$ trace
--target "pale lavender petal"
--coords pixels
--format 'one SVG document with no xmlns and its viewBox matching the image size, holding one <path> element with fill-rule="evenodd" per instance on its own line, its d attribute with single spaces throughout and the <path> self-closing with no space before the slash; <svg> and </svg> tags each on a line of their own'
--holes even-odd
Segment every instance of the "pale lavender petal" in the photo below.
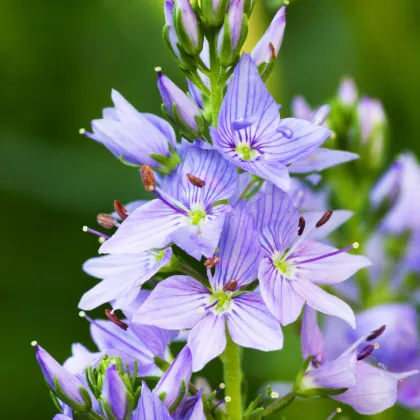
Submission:
<svg viewBox="0 0 420 420">
<path fill-rule="evenodd" d="M 63 364 L 63 367 L 70 372 L 76 374 L 83 374 L 87 366 L 92 365 L 100 357 L 101 353 L 97 352 L 93 352 L 89 351 L 86 347 L 79 343 L 72 344 L 72 356 L 67 359 Z"/>
<path fill-rule="evenodd" d="M 375 185 L 372 189 L 370 195 L 370 200 L 374 208 L 378 208 L 385 198 L 389 197 L 393 200 L 398 191 L 400 182 L 403 174 L 404 165 L 400 160 L 396 160 L 391 166 L 382 176 Z"/>
<path fill-rule="evenodd" d="M 224 315 L 216 315 L 210 310 L 206 317 L 196 324 L 194 328 L 191 331 L 188 338 L 188 345 L 191 351 L 193 359 L 193 372 L 196 372 L 200 370 L 210 361 L 221 354 L 224 350 L 226 346 L 226 321 Z"/>
<path fill-rule="evenodd" d="M 129 254 L 142 252 L 154 248 L 163 248 L 170 244 L 171 241 L 170 236 L 178 229 L 183 226 L 186 216 L 175 211 L 159 200 L 154 200 L 135 210 L 121 225 L 115 234 L 102 245 L 99 251 L 101 253 Z"/>
<path fill-rule="evenodd" d="M 265 304 L 260 294 L 255 293 L 247 293 L 237 296 L 233 300 L 232 305 L 227 317 L 228 329 L 233 341 L 243 347 L 258 349 L 264 351 L 269 351 L 280 350 L 283 346 L 283 334 L 278 321 L 272 316 Z"/>
<path fill-rule="evenodd" d="M 350 152 L 337 150 L 333 150 L 320 147 L 305 155 L 290 165 L 289 170 L 292 173 L 306 173 L 316 171 L 321 171 L 328 168 L 344 163 L 358 159 L 359 155 Z"/>
<path fill-rule="evenodd" d="M 397 399 L 397 389 L 398 381 L 389 373 L 374 367 L 364 362 L 357 362 L 356 386 L 348 389 L 345 393 L 330 397 L 334 399 L 349 405 L 355 409 L 358 413 L 366 415 L 372 415 L 381 412 L 395 404 Z"/>
<path fill-rule="evenodd" d="M 253 225 L 253 220 L 252 216 L 248 210 L 244 199 L 235 206 L 233 211 L 226 216 L 224 227 L 218 246 L 219 251 L 217 255 L 221 259 L 216 268 L 215 275 L 213 279 L 212 286 L 214 290 L 219 290 L 223 289 L 224 285 L 234 279 L 238 282 L 237 287 L 238 288 L 257 279 L 258 271 L 258 264 L 260 257 L 260 248 L 256 231 Z"/>
<path fill-rule="evenodd" d="M 353 80 L 349 78 L 345 78 L 341 83 L 339 89 L 338 96 L 342 103 L 346 105 L 354 105 L 357 99 L 358 95 L 357 89 L 355 85 Z"/>
<path fill-rule="evenodd" d="M 324 342 L 324 338 L 322 332 L 319 327 L 317 320 L 317 312 L 311 307 L 306 305 L 304 309 L 302 320 L 301 333 L 301 342 L 303 358 L 306 359 L 310 355 L 316 358 L 317 361 L 322 364 L 326 356 L 326 351 Z"/>
<path fill-rule="evenodd" d="M 300 119 L 307 120 L 309 121 L 312 111 L 312 110 L 303 96 L 297 96 L 293 98 L 292 105 L 292 113 L 294 117 Z"/>
<path fill-rule="evenodd" d="M 317 212 L 311 212 L 303 213 L 302 216 L 307 220 L 307 224 L 309 228 L 308 233 L 306 237 L 309 239 L 320 240 L 326 237 L 331 233 L 337 229 L 346 222 L 352 217 L 354 213 L 350 211 L 346 210 L 334 210 L 332 215 L 328 222 L 319 228 L 315 228 L 316 221 L 318 221 L 322 217 L 323 213 Z"/>
<path fill-rule="evenodd" d="M 345 281 L 361 269 L 368 267 L 373 263 L 367 258 L 360 255 L 355 255 L 345 252 L 323 259 L 316 261 L 307 263 L 300 265 L 298 261 L 313 259 L 337 251 L 337 248 L 314 241 L 309 240 L 305 240 L 295 252 L 299 255 L 294 260 L 294 264 L 297 270 L 296 275 L 299 281 L 302 279 L 321 285 L 329 285 L 339 283 Z"/>
<path fill-rule="evenodd" d="M 299 316 L 305 303 L 305 299 L 295 292 L 291 285 L 291 282 L 282 276 L 274 266 L 271 260 L 265 257 L 262 260 L 259 267 L 259 277 L 261 293 L 265 303 L 273 315 L 279 320 L 282 325 L 287 325 L 295 321 Z"/>
<path fill-rule="evenodd" d="M 164 392 L 165 396 L 163 401 L 166 407 L 170 408 L 173 405 L 180 393 L 181 382 L 184 381 L 186 387 L 188 387 L 192 373 L 192 356 L 189 347 L 186 345 L 177 356 L 155 387 L 154 392 L 158 395 Z"/>
<path fill-rule="evenodd" d="M 303 381 L 304 386 L 308 388 L 323 388 L 338 389 L 355 387 L 356 383 L 357 357 L 355 352 L 341 357 L 335 360 L 326 363 L 316 368 L 312 368 L 306 372 Z"/>
<path fill-rule="evenodd" d="M 356 327 L 355 316 L 349 305 L 340 299 L 326 292 L 322 289 L 314 284 L 310 281 L 302 279 L 290 281 L 290 284 L 294 291 L 310 306 L 318 311 L 341 318 L 354 328 Z"/>
<path fill-rule="evenodd" d="M 69 417 L 65 415 L 61 414 L 56 414 L 53 419 L 54 420 L 72 420 L 72 417 Z"/>
<path fill-rule="evenodd" d="M 115 365 L 110 364 L 106 371 L 104 376 L 102 389 L 101 393 L 101 397 L 109 404 L 111 410 L 114 415 L 116 420 L 125 420 L 128 408 L 128 402 L 126 385 L 124 383 L 117 370 Z"/>
<path fill-rule="evenodd" d="M 200 90 L 188 79 L 187 80 L 187 81 L 189 92 L 191 96 L 191 97 L 198 106 L 203 110 L 204 110 L 204 107 L 203 96 Z"/>
<path fill-rule="evenodd" d="M 206 306 L 210 293 L 208 289 L 192 278 L 187 276 L 172 276 L 158 284 L 144 304 L 140 308 L 136 314 L 133 321 L 140 324 L 152 325 L 167 329 L 181 329 L 194 327 L 204 316 L 203 312 L 200 312 L 200 308 Z"/>
<path fill-rule="evenodd" d="M 141 396 L 137 407 L 133 413 L 131 420 L 173 420 L 169 413 L 168 410 L 162 402 L 157 394 L 151 392 L 146 384 L 143 380 L 141 390 Z"/>
<path fill-rule="evenodd" d="M 196 402 L 194 405 L 193 409 L 189 418 L 189 420 L 206 420 L 206 417 L 204 413 L 204 410 L 202 398 L 197 398 Z"/>
<path fill-rule="evenodd" d="M 407 407 L 416 409 L 420 408 L 420 375 L 415 373 L 414 375 L 399 381 L 398 390 L 398 402 L 403 405 Z M 408 366 L 408 368 L 413 368 L 420 369 L 420 359 L 417 359 Z"/>
</svg>

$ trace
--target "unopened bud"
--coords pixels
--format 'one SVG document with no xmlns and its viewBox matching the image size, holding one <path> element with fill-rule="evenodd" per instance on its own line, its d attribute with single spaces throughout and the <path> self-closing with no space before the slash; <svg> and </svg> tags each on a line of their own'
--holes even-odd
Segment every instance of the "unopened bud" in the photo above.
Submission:
<svg viewBox="0 0 420 420">
<path fill-rule="evenodd" d="M 346 105 L 350 106 L 355 104 L 357 100 L 358 94 L 357 89 L 355 85 L 353 80 L 349 78 L 345 78 L 341 83 L 339 89 L 338 96 L 341 102 L 345 105 Z"/>
<path fill-rule="evenodd" d="M 331 209 L 324 213 L 324 214 L 321 218 L 316 224 L 316 228 L 318 228 L 326 224 L 330 219 L 333 213 L 333 212 Z"/>
<path fill-rule="evenodd" d="M 114 200 L 114 209 L 115 211 L 122 220 L 125 220 L 128 216 L 128 212 L 124 205 L 118 200 Z"/>
<path fill-rule="evenodd" d="M 125 331 L 128 329 L 128 324 L 127 324 L 118 318 L 118 316 L 109 309 L 105 309 L 105 313 L 109 320 L 119 327 Z"/>
<path fill-rule="evenodd" d="M 126 419 L 130 408 L 129 397 L 125 383 L 117 369 L 115 363 L 110 363 L 105 373 L 103 380 L 103 384 L 101 394 L 101 404 L 106 414 L 106 418 L 121 419 Z"/>
<path fill-rule="evenodd" d="M 193 175 L 188 173 L 187 176 L 188 179 L 191 184 L 197 187 L 201 188 L 205 186 L 205 181 L 204 181 L 197 177 Z"/>
<path fill-rule="evenodd" d="M 218 257 L 209 257 L 204 263 L 205 267 L 208 269 L 214 268 L 219 262 L 221 259 Z"/>
<path fill-rule="evenodd" d="M 116 219 L 112 216 L 109 214 L 101 213 L 97 215 L 97 220 L 98 224 L 107 229 L 110 229 L 114 227 L 117 223 Z"/>
<path fill-rule="evenodd" d="M 156 181 L 155 176 L 152 169 L 149 165 L 143 165 L 140 170 L 142 181 L 146 190 L 146 191 L 150 192 L 155 190 L 156 186 Z"/>
</svg>

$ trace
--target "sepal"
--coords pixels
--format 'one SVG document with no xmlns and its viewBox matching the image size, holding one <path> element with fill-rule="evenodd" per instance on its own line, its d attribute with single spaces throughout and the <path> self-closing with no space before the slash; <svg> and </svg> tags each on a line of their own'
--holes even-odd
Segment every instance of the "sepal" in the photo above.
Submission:
<svg viewBox="0 0 420 420">
<path fill-rule="evenodd" d="M 214 0 L 201 0 L 201 7 L 202 13 L 206 26 L 213 27 L 219 27 L 223 24 L 224 18 L 229 1 L 230 0 L 219 0 L 216 6 Z"/>
<path fill-rule="evenodd" d="M 177 51 L 171 43 L 170 40 L 169 30 L 170 32 L 171 26 L 166 24 L 163 29 L 162 35 L 165 43 L 170 52 L 173 54 L 180 68 L 185 71 L 195 71 L 197 67 L 196 62 L 193 57 L 189 55 L 184 51 L 179 43 L 177 43 Z"/>
</svg>

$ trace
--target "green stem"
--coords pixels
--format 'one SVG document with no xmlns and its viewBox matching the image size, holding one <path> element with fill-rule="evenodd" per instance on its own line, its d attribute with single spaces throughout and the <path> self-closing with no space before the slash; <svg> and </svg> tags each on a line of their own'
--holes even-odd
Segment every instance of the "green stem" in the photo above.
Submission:
<svg viewBox="0 0 420 420">
<path fill-rule="evenodd" d="M 223 85 L 220 85 L 220 78 L 221 68 L 217 52 L 217 37 L 215 32 L 214 32 L 208 36 L 210 59 L 210 90 L 211 92 L 210 99 L 212 107 L 212 124 L 215 128 L 217 125 L 219 111 L 222 104 L 223 98 Z"/>
<path fill-rule="evenodd" d="M 229 333 L 227 331 L 227 344 L 223 355 L 224 371 L 224 378 L 226 387 L 225 390 L 227 396 L 231 397 L 231 401 L 226 404 L 227 412 L 229 420 L 241 420 L 242 416 L 242 403 L 241 386 L 242 382 L 241 359 L 240 347 L 234 343 L 231 338 Z"/>
<path fill-rule="evenodd" d="M 208 282 L 206 277 L 204 276 L 200 273 L 187 265 L 183 263 L 179 263 L 178 270 L 185 274 L 194 278 L 202 283 L 202 284 L 206 284 Z"/>
<path fill-rule="evenodd" d="M 295 398 L 294 392 L 290 392 L 270 405 L 263 411 L 262 416 L 263 417 L 267 416 L 273 413 L 273 412 L 281 410 L 285 408 L 293 402 Z"/>
</svg>

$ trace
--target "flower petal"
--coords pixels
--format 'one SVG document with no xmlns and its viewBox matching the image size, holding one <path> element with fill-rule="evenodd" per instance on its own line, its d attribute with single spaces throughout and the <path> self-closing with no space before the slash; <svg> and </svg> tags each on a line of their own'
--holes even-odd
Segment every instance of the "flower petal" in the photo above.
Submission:
<svg viewBox="0 0 420 420">
<path fill-rule="evenodd" d="M 152 325 L 167 329 L 177 329 L 192 328 L 205 315 L 198 310 L 207 304 L 207 300 L 210 293 L 208 289 L 192 278 L 187 276 L 176 275 L 178 276 L 172 276 L 158 284 L 145 302 L 139 309 L 135 315 L 133 321 L 140 324 Z"/>
<path fill-rule="evenodd" d="M 141 390 L 141 396 L 139 400 L 138 405 L 132 415 L 132 420 L 173 420 L 169 413 L 168 410 L 162 402 L 157 394 L 151 392 L 146 384 L 143 380 Z"/>
<path fill-rule="evenodd" d="M 294 290 L 291 286 L 291 282 L 282 276 L 277 269 L 273 266 L 272 261 L 265 257 L 261 261 L 259 268 L 259 277 L 261 293 L 265 303 L 273 315 L 279 320 L 282 325 L 287 325 L 295 321 L 299 316 L 306 301 L 298 294 Z"/>
<path fill-rule="evenodd" d="M 242 286 L 251 282 L 257 278 L 258 270 L 258 262 L 260 258 L 260 249 L 256 231 L 253 225 L 253 218 L 247 208 L 246 201 L 243 200 L 237 204 L 232 212 L 227 215 L 218 247 L 219 251 L 217 255 L 221 260 L 216 267 L 215 275 L 212 284 L 213 289 L 218 290 L 223 289 L 224 285 L 234 279 L 238 282 L 237 287 L 238 289 Z"/>
<path fill-rule="evenodd" d="M 355 316 L 349 305 L 340 299 L 328 293 L 308 280 L 298 279 L 297 280 L 291 281 L 290 284 L 294 291 L 310 306 L 315 309 L 328 315 L 337 316 L 345 321 L 354 328 L 356 327 Z"/>
<path fill-rule="evenodd" d="M 241 346 L 266 351 L 280 350 L 283 346 L 283 333 L 277 320 L 272 316 L 259 293 L 245 293 L 234 298 L 232 304 L 231 310 L 228 314 L 227 319 L 228 328 L 233 341 Z"/>
<path fill-rule="evenodd" d="M 175 211 L 159 200 L 154 200 L 147 203 L 130 214 L 128 218 L 123 222 L 114 235 L 103 244 L 98 252 L 102 253 L 129 254 L 142 252 L 154 248 L 163 248 L 171 243 L 170 235 L 184 225 L 185 216 Z"/>
<path fill-rule="evenodd" d="M 226 346 L 226 336 L 225 315 L 216 315 L 210 311 L 201 321 L 197 323 L 188 336 L 188 345 L 191 351 L 193 358 L 193 372 L 196 372 L 200 370 L 210 361 L 221 354 L 224 350 Z"/>
<path fill-rule="evenodd" d="M 319 363 L 323 363 L 326 355 L 326 351 L 324 342 L 324 338 L 322 332 L 319 327 L 317 320 L 317 313 L 314 309 L 309 306 L 305 305 L 302 319 L 301 334 L 301 342 L 303 358 L 306 359 L 310 355 L 316 358 Z"/>
</svg>

